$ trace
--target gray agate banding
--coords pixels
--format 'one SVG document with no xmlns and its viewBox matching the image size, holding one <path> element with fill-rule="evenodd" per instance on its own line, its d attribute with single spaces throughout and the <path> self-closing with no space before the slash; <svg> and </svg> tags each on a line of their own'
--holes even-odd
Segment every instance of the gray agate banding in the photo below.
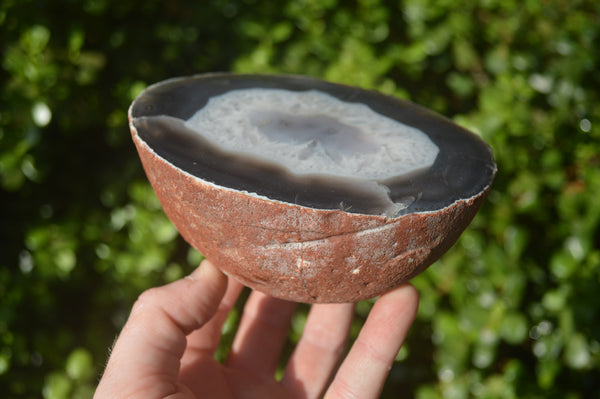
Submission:
<svg viewBox="0 0 600 399">
<path fill-rule="evenodd" d="M 131 117 L 140 137 L 160 155 L 178 167 L 198 177 L 222 186 L 258 194 L 268 198 L 318 209 L 342 209 L 352 213 L 381 214 L 392 217 L 413 212 L 434 211 L 481 192 L 491 181 L 496 170 L 489 147 L 478 137 L 446 119 L 414 104 L 374 92 L 297 76 L 211 75 L 188 79 L 174 79 L 152 87 L 137 99 L 131 110 Z M 319 92 L 339 101 L 343 105 L 367 107 L 372 113 L 425 136 L 430 143 L 428 150 L 435 155 L 433 162 L 406 172 L 386 176 L 386 170 L 374 178 L 328 174 L 329 169 L 320 172 L 299 174 L 290 172 L 289 167 L 278 160 L 220 148 L 188 121 L 208 106 L 212 98 L 224 97 L 228 92 L 263 89 L 303 94 Z M 306 147 L 298 147 L 301 152 L 315 139 L 306 130 L 311 128 L 327 141 L 327 128 L 338 124 L 352 140 L 331 140 L 329 148 L 340 147 L 342 152 L 356 150 L 373 153 L 373 146 L 382 144 L 367 141 L 369 135 L 376 135 L 376 131 L 350 126 L 335 114 L 316 113 L 311 120 L 318 126 L 310 126 L 311 121 L 306 114 L 300 116 L 263 106 L 253 113 L 248 113 L 248 124 L 256 126 L 261 116 L 269 120 L 262 128 L 266 135 L 275 134 L 277 119 L 288 117 L 291 124 L 300 125 L 296 129 Z M 389 169 L 390 165 L 386 162 L 381 169 Z M 227 124 L 225 115 L 221 126 Z M 398 162 L 402 172 L 402 158 Z M 323 131 L 318 133 L 319 124 Z"/>
</svg>

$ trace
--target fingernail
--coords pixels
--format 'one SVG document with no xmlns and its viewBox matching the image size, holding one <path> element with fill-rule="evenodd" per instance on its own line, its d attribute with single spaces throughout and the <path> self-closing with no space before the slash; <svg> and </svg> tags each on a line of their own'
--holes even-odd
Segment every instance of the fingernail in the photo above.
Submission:
<svg viewBox="0 0 600 399">
<path fill-rule="evenodd" d="M 202 263 L 188 275 L 184 278 L 192 281 L 195 281 L 201 278 L 204 274 L 204 268 L 203 261 Z"/>
<path fill-rule="evenodd" d="M 186 276 L 186 280 L 187 279 L 194 281 L 204 278 L 208 277 L 214 273 L 216 269 L 209 260 L 203 260 L 200 264 L 190 275 Z"/>
<path fill-rule="evenodd" d="M 200 277 L 205 277 L 214 276 L 214 274 L 218 271 L 214 265 L 209 261 L 205 259 L 205 260 L 202 261 L 200 268 Z"/>
</svg>

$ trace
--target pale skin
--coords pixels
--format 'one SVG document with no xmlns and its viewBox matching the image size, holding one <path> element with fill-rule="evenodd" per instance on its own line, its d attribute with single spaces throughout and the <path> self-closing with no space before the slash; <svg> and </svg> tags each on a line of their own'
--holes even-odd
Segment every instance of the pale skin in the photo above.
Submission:
<svg viewBox="0 0 600 399">
<path fill-rule="evenodd" d="M 151 289 L 143 293 L 133 307 L 131 314 L 112 351 L 106 369 L 95 394 L 94 399 L 118 399 L 273 398 L 356 398 L 365 399 L 378 397 L 394 360 L 416 315 L 419 295 L 413 286 L 406 284 L 381 296 L 375 303 L 357 339 L 348 352 L 346 346 L 354 309 L 354 304 L 318 304 L 312 306 L 301 338 L 287 364 L 282 379 L 274 378 L 296 304 L 271 297 L 254 290 L 247 300 L 234 341 L 225 363 L 219 363 L 214 357 L 220 338 L 223 324 L 242 290 L 239 283 L 223 274 L 207 259 L 190 276 L 165 286 Z"/>
</svg>

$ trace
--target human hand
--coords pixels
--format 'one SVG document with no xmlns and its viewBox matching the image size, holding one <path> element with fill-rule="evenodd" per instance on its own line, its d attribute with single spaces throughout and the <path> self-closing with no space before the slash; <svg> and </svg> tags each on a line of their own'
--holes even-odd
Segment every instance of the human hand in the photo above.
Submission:
<svg viewBox="0 0 600 399">
<path fill-rule="evenodd" d="M 189 277 L 159 288 L 153 288 L 143 293 L 133 307 L 131 314 L 112 351 L 106 369 L 95 394 L 94 399 L 136 398 L 151 399 L 235 398 L 318 398 L 324 394 L 326 398 L 376 398 L 380 393 L 390 368 L 416 314 L 419 296 L 412 285 L 404 285 L 380 297 L 374 305 L 357 339 L 341 364 L 354 310 L 354 304 L 317 304 L 312 306 L 301 338 L 288 362 L 282 379 L 278 382 L 274 376 L 296 304 L 254 291 L 247 300 L 237 333 L 225 363 L 221 365 L 214 357 L 224 323 L 243 287 L 237 282 L 225 276 L 206 259 Z"/>
</svg>

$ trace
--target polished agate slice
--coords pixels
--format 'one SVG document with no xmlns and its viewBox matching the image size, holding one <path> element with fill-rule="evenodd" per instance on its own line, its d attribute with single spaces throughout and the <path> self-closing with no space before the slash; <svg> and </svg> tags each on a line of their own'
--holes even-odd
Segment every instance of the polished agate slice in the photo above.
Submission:
<svg viewBox="0 0 600 399">
<path fill-rule="evenodd" d="M 189 173 L 220 185 L 253 193 L 272 199 L 320 209 L 342 209 L 352 213 L 378 214 L 393 217 L 415 211 L 429 211 L 442 208 L 461 198 L 468 198 L 486 187 L 495 171 L 489 147 L 477 137 L 445 119 L 412 104 L 373 92 L 294 76 L 217 76 L 211 79 L 173 80 L 152 88 L 133 105 L 131 116 L 139 134 L 158 154 Z"/>
</svg>

